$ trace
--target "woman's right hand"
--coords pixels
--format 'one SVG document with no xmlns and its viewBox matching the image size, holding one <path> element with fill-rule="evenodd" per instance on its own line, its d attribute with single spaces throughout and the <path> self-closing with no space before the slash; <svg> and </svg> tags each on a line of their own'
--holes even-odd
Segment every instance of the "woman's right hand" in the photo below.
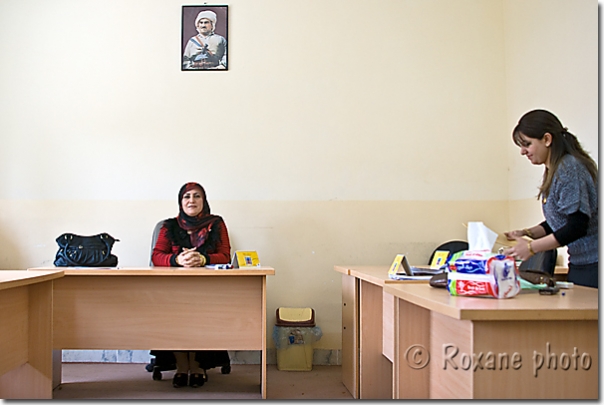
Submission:
<svg viewBox="0 0 604 405">
<path fill-rule="evenodd" d="M 515 240 L 525 235 L 524 230 L 514 230 L 512 231 L 504 232 L 505 237 L 506 235 L 507 240 Z"/>
</svg>

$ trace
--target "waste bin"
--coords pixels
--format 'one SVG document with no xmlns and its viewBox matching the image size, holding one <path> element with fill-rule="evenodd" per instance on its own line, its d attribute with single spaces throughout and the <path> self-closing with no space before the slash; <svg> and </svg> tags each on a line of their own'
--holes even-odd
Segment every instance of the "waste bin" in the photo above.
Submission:
<svg viewBox="0 0 604 405">
<path fill-rule="evenodd" d="M 277 369 L 281 371 L 312 371 L 313 351 L 313 343 L 319 340 L 322 335 L 321 329 L 315 324 L 314 313 L 314 309 L 310 308 L 289 308 L 279 307 L 276 312 L 276 322 L 273 331 L 273 338 L 277 351 Z"/>
</svg>

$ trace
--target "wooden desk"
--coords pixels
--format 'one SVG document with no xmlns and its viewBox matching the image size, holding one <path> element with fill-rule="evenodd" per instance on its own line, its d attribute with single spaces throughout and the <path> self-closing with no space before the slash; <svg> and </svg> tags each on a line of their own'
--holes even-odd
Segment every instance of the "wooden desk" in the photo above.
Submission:
<svg viewBox="0 0 604 405">
<path fill-rule="evenodd" d="M 268 267 L 225 270 L 171 268 L 154 267 L 150 268 L 121 268 L 117 269 L 65 268 L 65 276 L 54 284 L 54 309 L 53 348 L 59 350 L 65 349 L 200 350 L 261 350 L 261 397 L 266 399 L 266 275 L 274 275 L 274 269 Z M 60 383 L 60 370 L 55 370 Z"/>
<path fill-rule="evenodd" d="M 63 271 L 43 272 L 0 270 L 0 325 L 2 325 L 0 337 L 0 399 L 52 399 L 52 282 L 63 276 Z"/>
<path fill-rule="evenodd" d="M 392 365 L 394 350 L 384 350 L 383 340 L 392 341 L 394 337 L 393 321 L 394 317 L 394 297 L 388 293 L 384 293 L 383 289 L 385 284 L 393 281 L 388 278 L 388 271 L 391 265 L 375 266 L 341 266 L 335 265 L 334 270 L 342 274 L 342 382 L 355 399 L 393 399 L 393 372 Z M 404 283 L 417 283 L 417 281 L 406 282 Z"/>
<path fill-rule="evenodd" d="M 396 297 L 395 348 L 394 374 L 396 398 L 465 399 L 545 399 L 598 398 L 598 290 L 578 286 L 552 296 L 540 296 L 536 290 L 525 290 L 512 299 L 457 297 L 450 296 L 446 289 L 439 289 L 424 285 L 387 284 L 384 290 Z M 503 357 L 511 360 L 507 366 L 502 362 Z M 539 358 L 543 358 L 543 365 L 539 369 Z"/>
</svg>

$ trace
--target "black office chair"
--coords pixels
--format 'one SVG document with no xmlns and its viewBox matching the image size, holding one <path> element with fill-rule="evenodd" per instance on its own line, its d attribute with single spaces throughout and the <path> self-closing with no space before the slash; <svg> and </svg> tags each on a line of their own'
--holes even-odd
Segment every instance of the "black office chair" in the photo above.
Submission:
<svg viewBox="0 0 604 405">
<path fill-rule="evenodd" d="M 448 251 L 449 253 L 447 259 L 447 263 L 453 254 L 464 250 L 468 250 L 469 246 L 468 242 L 460 240 L 453 240 L 443 243 L 436 248 L 435 248 L 430 257 L 427 264 L 431 264 L 435 254 L 438 251 Z"/>
<path fill-rule="evenodd" d="M 162 380 L 162 371 L 167 371 L 176 370 L 176 360 L 173 351 L 159 350 L 153 350 L 149 353 L 155 357 L 151 359 L 149 363 L 145 366 L 146 370 L 153 373 L 152 376 L 153 380 Z M 222 374 L 229 374 L 231 370 L 230 358 L 227 350 L 204 350 L 202 359 L 199 359 L 200 366 L 204 371 L 204 380 L 208 381 L 207 370 L 213 368 L 220 366 Z M 165 220 L 160 220 L 155 227 L 152 236 L 149 263 L 150 267 L 154 266 L 152 260 L 152 254 L 160 232 Z"/>
<path fill-rule="evenodd" d="M 519 267 L 519 271 L 533 270 L 540 271 L 547 273 L 553 277 L 554 275 L 557 258 L 557 249 L 553 249 L 548 251 L 538 252 L 532 256 L 528 259 L 523 261 L 522 262 Z"/>
</svg>

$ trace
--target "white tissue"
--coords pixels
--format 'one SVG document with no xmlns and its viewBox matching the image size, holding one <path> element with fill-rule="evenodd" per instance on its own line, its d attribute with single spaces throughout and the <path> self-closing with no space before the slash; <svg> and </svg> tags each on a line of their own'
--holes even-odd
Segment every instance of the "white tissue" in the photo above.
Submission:
<svg viewBox="0 0 604 405">
<path fill-rule="evenodd" d="M 469 250 L 475 251 L 487 250 L 485 251 L 491 252 L 496 241 L 498 234 L 486 227 L 483 222 L 468 222 L 467 233 L 469 248 Z"/>
</svg>

